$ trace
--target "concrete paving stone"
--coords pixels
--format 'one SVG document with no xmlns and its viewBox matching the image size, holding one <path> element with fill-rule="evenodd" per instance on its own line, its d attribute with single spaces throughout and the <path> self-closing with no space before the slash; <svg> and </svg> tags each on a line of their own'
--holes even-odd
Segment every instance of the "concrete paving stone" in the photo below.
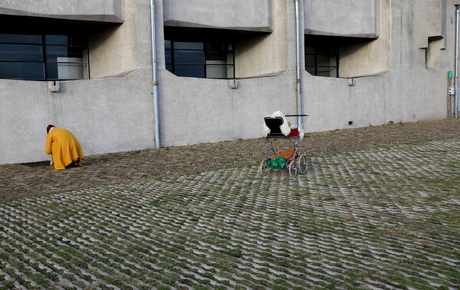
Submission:
<svg viewBox="0 0 460 290">
<path fill-rule="evenodd" d="M 311 166 L 307 175 L 290 179 L 286 171 L 274 171 L 262 178 L 257 173 L 257 165 L 210 170 L 195 174 L 188 174 L 104 185 L 0 203 L 0 214 L 8 219 L 0 220 L 0 235 L 11 240 L 23 235 L 23 241 L 11 247 L 4 243 L 0 243 L 1 254 L 13 261 L 10 253 L 27 255 L 21 261 L 37 271 L 54 271 L 60 281 L 93 289 L 104 287 L 128 287 L 146 289 L 150 287 L 191 288 L 195 285 L 229 288 L 276 287 L 322 289 L 334 281 L 345 289 L 442 287 L 453 288 L 456 284 L 455 272 L 459 264 L 458 250 L 459 238 L 455 231 L 458 227 L 458 184 L 453 177 L 457 171 L 459 139 L 454 138 L 441 140 L 310 157 Z M 66 255 L 73 257 L 64 266 L 58 267 Z M 451 185 L 445 188 L 440 180 L 448 180 Z M 72 280 L 64 269 L 78 277 Z M 30 251 L 39 251 L 39 255 L 32 255 Z M 33 285 L 29 278 L 24 285 Z M 0 271 L 7 273 L 2 263 Z M 56 282 L 55 289 L 63 286 Z M 238 249 L 239 255 L 231 256 Z M 4 278 L 5 283 L 13 282 Z"/>
</svg>

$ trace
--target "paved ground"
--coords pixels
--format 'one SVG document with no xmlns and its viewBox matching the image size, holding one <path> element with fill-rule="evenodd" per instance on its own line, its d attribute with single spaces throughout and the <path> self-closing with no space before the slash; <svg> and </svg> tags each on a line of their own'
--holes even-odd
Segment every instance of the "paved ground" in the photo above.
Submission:
<svg viewBox="0 0 460 290">
<path fill-rule="evenodd" d="M 460 123 L 457 119 L 440 121 L 390 125 L 312 134 L 302 142 L 301 150 L 307 154 L 310 166 L 307 174 L 291 179 L 286 170 L 272 171 L 264 177 L 258 174 L 258 164 L 266 155 L 268 144 L 262 139 L 226 142 L 88 157 L 84 166 L 57 172 L 43 163 L 0 166 L 0 282 L 0 289 L 294 289 L 460 289 Z"/>
<path fill-rule="evenodd" d="M 100 185 L 135 181 L 157 177 L 166 177 L 181 174 L 193 173 L 224 168 L 258 164 L 267 156 L 268 143 L 264 138 L 256 139 L 213 143 L 148 150 L 128 152 L 87 157 L 82 168 L 73 168 L 63 171 L 56 171 L 46 162 L 28 164 L 0 165 L 0 200 L 4 199 L 22 197 L 94 187 Z M 310 156 L 314 156 L 382 146 L 460 136 L 460 120 L 451 119 L 438 121 L 387 125 L 309 134 L 300 144 L 300 151 Z"/>
</svg>

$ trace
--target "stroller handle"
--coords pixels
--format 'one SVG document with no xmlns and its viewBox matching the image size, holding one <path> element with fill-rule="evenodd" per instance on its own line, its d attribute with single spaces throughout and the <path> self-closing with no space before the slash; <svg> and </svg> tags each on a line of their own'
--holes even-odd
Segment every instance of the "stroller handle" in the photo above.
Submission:
<svg viewBox="0 0 460 290">
<path fill-rule="evenodd" d="M 303 129 L 303 125 L 304 125 L 309 116 L 310 115 L 303 114 L 299 114 L 301 115 L 285 115 L 285 117 L 306 117 L 304 118 L 299 118 L 299 128 Z"/>
</svg>

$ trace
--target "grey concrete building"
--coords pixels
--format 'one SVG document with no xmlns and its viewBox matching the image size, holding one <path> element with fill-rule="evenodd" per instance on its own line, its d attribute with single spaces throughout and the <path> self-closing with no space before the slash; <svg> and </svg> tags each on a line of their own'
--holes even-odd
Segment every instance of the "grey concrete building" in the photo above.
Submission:
<svg viewBox="0 0 460 290">
<path fill-rule="evenodd" d="M 86 155 L 161 147 L 261 137 L 263 117 L 277 110 L 290 114 L 310 114 L 306 129 L 310 132 L 454 117 L 458 108 L 455 94 L 449 94 L 449 88 L 456 86 L 456 49 L 457 1 L 453 0 L 203 0 L 2 0 L 0 4 L 0 164 L 40 161 L 48 159 L 44 152 L 46 126 L 50 124 L 69 129 L 80 141 Z"/>
</svg>

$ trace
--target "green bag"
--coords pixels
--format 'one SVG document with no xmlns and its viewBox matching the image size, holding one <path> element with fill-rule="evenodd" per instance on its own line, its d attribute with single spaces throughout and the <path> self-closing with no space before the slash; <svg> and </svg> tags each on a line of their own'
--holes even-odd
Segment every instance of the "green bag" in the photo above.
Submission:
<svg viewBox="0 0 460 290">
<path fill-rule="evenodd" d="M 275 169 L 283 169 L 285 168 L 287 164 L 287 160 L 283 157 L 280 156 L 275 159 L 270 159 L 270 158 L 266 160 L 266 163 L 268 167 Z"/>
</svg>

